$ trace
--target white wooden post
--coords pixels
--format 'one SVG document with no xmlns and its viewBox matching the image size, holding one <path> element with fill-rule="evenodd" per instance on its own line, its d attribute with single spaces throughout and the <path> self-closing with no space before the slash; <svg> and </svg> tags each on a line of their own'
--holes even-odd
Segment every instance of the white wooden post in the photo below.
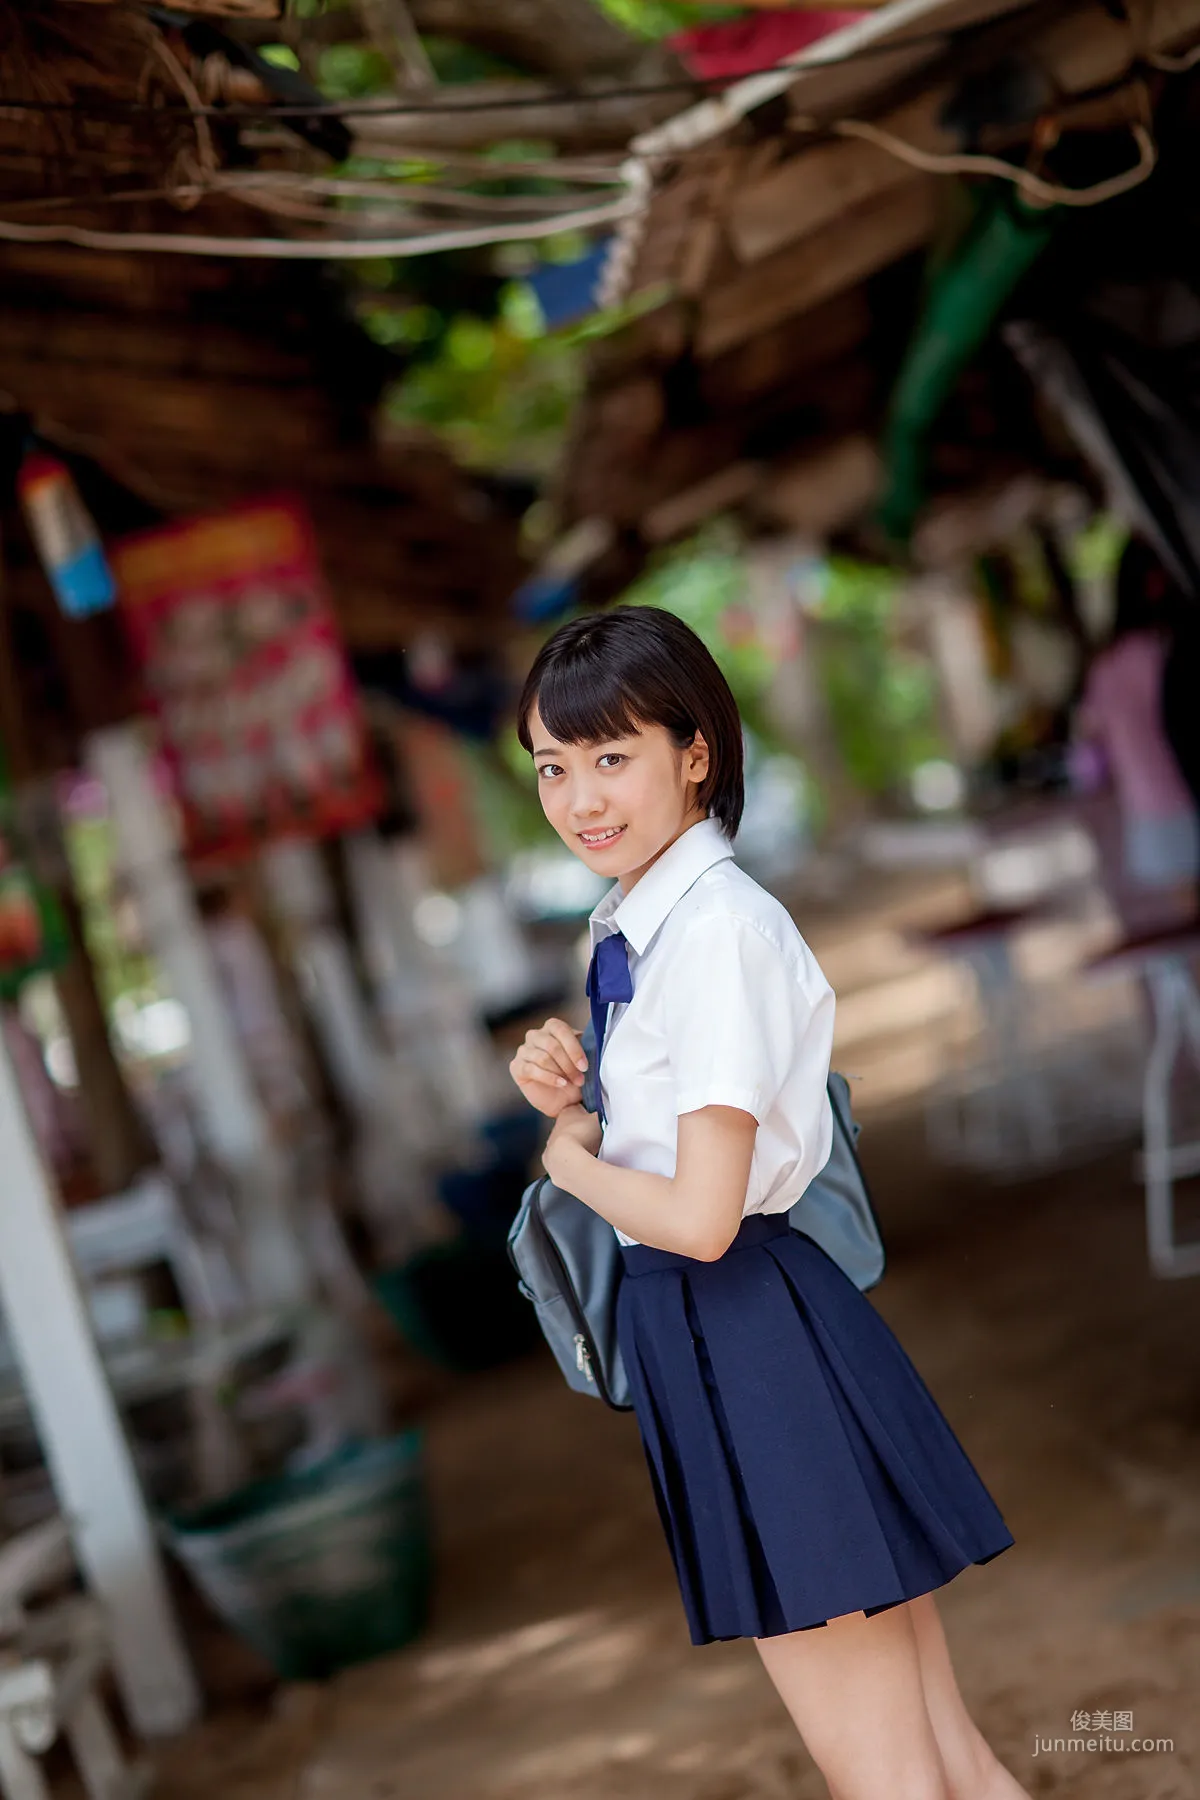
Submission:
<svg viewBox="0 0 1200 1800">
<path fill-rule="evenodd" d="M 402 899 L 394 878 L 387 845 L 375 831 L 363 830 L 344 839 L 349 884 L 365 958 L 380 1019 L 388 1035 L 396 1097 L 408 1139 L 427 1156 L 446 1163 L 462 1148 L 457 1109 L 447 1093 L 430 1024 L 430 978 L 414 931 L 405 932 Z"/>
<path fill-rule="evenodd" d="M 480 1020 L 465 972 L 447 954 L 424 941 L 415 927 L 418 906 L 434 891 L 427 853 L 419 838 L 409 837 L 394 842 L 387 850 L 394 896 L 392 903 L 401 959 L 423 970 L 423 979 L 414 990 L 413 1008 L 426 1039 L 426 1054 L 433 1058 L 459 1129 L 469 1132 L 510 1099 L 511 1083 Z"/>
<path fill-rule="evenodd" d="M 376 1251 L 381 1257 L 401 1259 L 434 1237 L 444 1235 L 448 1222 L 434 1191 L 426 1159 L 430 1140 L 425 1122 L 414 1130 L 405 1080 L 378 1033 L 354 973 L 348 945 L 335 916 L 330 886 L 315 844 L 293 840 L 268 847 L 263 856 L 264 875 L 274 903 L 289 925 L 303 967 L 305 997 L 340 1095 L 357 1122 L 356 1183 L 360 1205 L 372 1228 Z"/>
<path fill-rule="evenodd" d="M 134 890 L 145 937 L 174 995 L 187 1013 L 191 1034 L 191 1072 L 205 1138 L 239 1190 L 247 1275 L 256 1298 L 264 1304 L 286 1304 L 305 1298 L 312 1284 L 289 1213 L 287 1170 L 272 1141 L 268 1121 L 257 1096 L 248 1062 L 226 1009 L 213 956 L 193 894 L 180 861 L 173 821 L 157 790 L 144 743 L 137 727 L 129 724 L 93 734 L 88 743 L 89 764 L 107 789 L 122 867 Z"/>
<path fill-rule="evenodd" d="M 303 961 L 306 995 L 342 1101 L 358 1116 L 371 1112 L 376 1102 L 382 1082 L 382 1050 L 356 979 L 347 943 L 336 922 L 329 884 L 317 847 L 309 842 L 287 841 L 272 845 L 263 853 L 263 866 L 274 903 L 290 925 Z"/>
<path fill-rule="evenodd" d="M 200 1712 L 199 1692 L 169 1602 L 155 1540 L 123 1429 L 93 1338 L 87 1309 L 70 1259 L 56 1203 L 31 1132 L 6 1046 L 0 1037 L 0 1165 L 4 1170 L 4 1195 L 0 1213 L 0 1301 L 56 1493 L 69 1522 L 80 1568 L 107 1613 L 115 1670 L 132 1724 L 144 1736 L 167 1735 L 184 1729 Z"/>
</svg>

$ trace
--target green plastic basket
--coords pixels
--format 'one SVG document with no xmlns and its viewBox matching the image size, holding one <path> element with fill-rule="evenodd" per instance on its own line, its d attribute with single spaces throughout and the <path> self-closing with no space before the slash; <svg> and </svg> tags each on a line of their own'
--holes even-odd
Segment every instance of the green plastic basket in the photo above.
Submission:
<svg viewBox="0 0 1200 1800">
<path fill-rule="evenodd" d="M 309 1471 L 254 1483 L 221 1500 L 163 1520 L 166 1539 L 218 1615 L 288 1679 L 320 1679 L 345 1666 L 391 1652 L 415 1638 L 426 1621 L 431 1585 L 431 1548 L 422 1431 L 414 1427 L 394 1439 L 354 1446 Z"/>
</svg>

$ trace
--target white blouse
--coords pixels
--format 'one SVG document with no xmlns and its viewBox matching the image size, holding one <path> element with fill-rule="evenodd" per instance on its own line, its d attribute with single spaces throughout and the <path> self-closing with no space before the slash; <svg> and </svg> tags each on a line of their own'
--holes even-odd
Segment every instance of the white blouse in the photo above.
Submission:
<svg viewBox="0 0 1200 1800">
<path fill-rule="evenodd" d="M 735 864 L 731 844 L 716 819 L 697 821 L 667 848 L 625 896 L 618 881 L 589 916 L 590 949 L 617 928 L 626 936 L 634 998 L 609 1006 L 599 1073 L 606 1117 L 600 1160 L 670 1177 L 676 1172 L 677 1116 L 716 1103 L 749 1111 L 759 1124 L 742 1216 L 789 1210 L 830 1155 L 833 1125 L 827 1091 L 835 1006 L 833 992 L 786 908 Z M 616 1231 L 624 1245 L 638 1241 Z"/>
</svg>

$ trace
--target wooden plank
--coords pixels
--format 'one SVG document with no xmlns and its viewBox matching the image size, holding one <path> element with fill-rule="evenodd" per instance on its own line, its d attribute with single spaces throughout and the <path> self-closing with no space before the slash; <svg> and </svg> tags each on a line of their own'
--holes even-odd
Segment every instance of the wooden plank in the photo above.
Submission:
<svg viewBox="0 0 1200 1800">
<path fill-rule="evenodd" d="M 871 314 L 865 293 L 857 288 L 825 302 L 805 315 L 802 334 L 796 330 L 794 322 L 787 320 L 703 365 L 699 370 L 698 387 L 706 411 L 715 415 L 730 410 L 740 410 L 763 394 L 773 393 L 805 371 L 841 358 L 865 340 L 871 330 Z"/>
<path fill-rule="evenodd" d="M 714 474 L 651 508 L 642 519 L 642 533 L 650 542 L 661 543 L 681 535 L 715 514 L 746 499 L 759 483 L 761 472 L 759 465 L 749 461 L 739 461 L 728 464 Z"/>
<path fill-rule="evenodd" d="M 282 17 L 282 0 L 170 0 L 173 10 L 199 15 L 222 17 L 249 18 L 265 20 L 276 20 Z M 117 4 L 119 0 L 69 0 L 73 4 L 110 5 Z"/>
<path fill-rule="evenodd" d="M 55 1513 L 43 1522 L 19 1533 L 0 1548 L 0 1613 L 5 1619 L 19 1611 L 23 1602 L 41 1587 L 71 1571 L 74 1562 L 70 1534 L 65 1518 Z"/>
<path fill-rule="evenodd" d="M 311 350 L 274 341 L 263 332 L 232 328 L 206 320 L 202 331 L 197 331 L 195 320 L 169 316 L 150 325 L 135 314 L 63 308 L 50 313 L 30 305 L 6 303 L 0 319 L 0 366 L 12 365 L 28 371 L 31 386 L 36 380 L 33 370 L 40 364 L 88 369 L 100 366 L 114 382 L 125 368 L 135 373 L 241 378 L 253 394 L 255 389 L 308 384 L 316 387 Z"/>
<path fill-rule="evenodd" d="M 758 499 L 759 510 L 774 522 L 818 539 L 843 526 L 872 500 L 882 479 L 879 455 L 871 438 L 860 433 L 838 439 L 821 450 L 789 462 L 777 471 Z"/>
<path fill-rule="evenodd" d="M 735 251 L 742 262 L 754 262 L 822 228 L 878 193 L 912 181 L 912 169 L 880 147 L 860 140 L 826 141 L 779 165 L 762 179 L 738 189 L 726 225 Z M 923 150 L 943 152 L 957 148 L 955 137 L 938 122 L 951 90 L 939 86 L 879 121 L 880 127 Z"/>
<path fill-rule="evenodd" d="M 672 431 L 642 455 L 596 472 L 600 477 L 606 513 L 618 523 L 639 525 L 657 510 L 661 529 L 663 509 L 686 492 L 694 505 L 694 491 L 733 465 L 768 463 L 784 444 L 797 453 L 807 443 L 827 441 L 865 428 L 874 398 L 875 375 L 866 357 L 853 355 L 804 370 L 741 412 L 728 413 L 690 429 Z"/>
<path fill-rule="evenodd" d="M 922 244 L 931 234 L 936 220 L 938 185 L 936 177 L 924 177 L 873 197 L 870 202 L 805 239 L 752 266 L 713 293 L 702 308 L 695 341 L 697 356 L 708 359 L 789 318 L 804 312 L 848 288 Z"/>
</svg>

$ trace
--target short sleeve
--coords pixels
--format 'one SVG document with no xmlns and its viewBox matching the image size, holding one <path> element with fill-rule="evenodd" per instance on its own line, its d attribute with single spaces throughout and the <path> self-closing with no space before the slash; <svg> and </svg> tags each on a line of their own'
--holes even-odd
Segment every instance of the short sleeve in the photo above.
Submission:
<svg viewBox="0 0 1200 1800">
<path fill-rule="evenodd" d="M 679 966 L 672 970 L 663 996 L 667 1051 L 675 1085 L 675 1112 L 680 1115 L 716 1103 L 749 1111 L 761 1125 L 800 1062 L 811 1055 L 819 1093 L 824 1094 L 832 1029 L 832 992 L 814 967 L 815 983 L 806 980 L 806 970 L 747 919 L 715 915 L 692 924 L 679 946 Z"/>
</svg>

